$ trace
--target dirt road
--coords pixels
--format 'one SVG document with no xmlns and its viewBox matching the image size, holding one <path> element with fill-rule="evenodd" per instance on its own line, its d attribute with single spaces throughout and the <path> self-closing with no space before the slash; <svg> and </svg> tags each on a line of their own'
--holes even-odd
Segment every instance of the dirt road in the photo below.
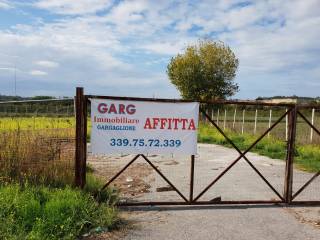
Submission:
<svg viewBox="0 0 320 240">
<path fill-rule="evenodd" d="M 298 208 L 288 208 L 277 206 L 217 206 L 169 207 L 128 208 L 123 210 L 128 220 L 135 227 L 127 233 L 126 239 L 234 239 L 320 239 L 320 207 Z M 242 158 L 227 174 L 218 181 L 216 185 L 202 196 L 199 200 L 210 200 L 218 198 L 222 200 L 262 200 L 279 199 L 277 195 L 268 187 Z M 129 201 L 155 201 L 182 200 L 153 169 L 140 159 L 115 182 L 124 194 L 123 197 Z M 235 150 L 215 145 L 199 144 L 199 154 L 196 158 L 195 171 L 195 191 L 194 196 L 198 195 L 210 182 L 238 156 Z M 147 156 L 155 164 L 182 193 L 187 198 L 189 193 L 190 165 L 190 159 L 185 157 L 159 156 Z M 271 159 L 248 152 L 248 157 L 252 162 L 270 182 L 282 196 L 284 185 L 284 161 Z M 108 178 L 127 163 L 133 156 L 123 156 L 119 157 L 89 158 L 90 163 L 101 177 Z M 320 200 L 320 178 L 316 180 L 297 200 Z M 294 180 L 293 188 L 296 192 L 313 174 L 294 169 Z"/>
</svg>

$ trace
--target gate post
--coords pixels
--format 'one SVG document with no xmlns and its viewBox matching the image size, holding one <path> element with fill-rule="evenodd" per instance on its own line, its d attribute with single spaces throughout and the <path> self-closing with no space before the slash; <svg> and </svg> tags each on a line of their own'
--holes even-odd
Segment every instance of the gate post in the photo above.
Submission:
<svg viewBox="0 0 320 240">
<path fill-rule="evenodd" d="M 76 140 L 75 163 L 75 185 L 78 187 L 82 188 L 85 186 L 86 178 L 86 132 L 87 126 L 86 105 L 86 100 L 83 93 L 84 92 L 82 87 L 77 87 L 76 90 L 76 102 L 75 100 L 76 108 Z"/>
<path fill-rule="evenodd" d="M 194 184 L 194 171 L 195 159 L 195 155 L 191 155 L 191 167 L 190 171 L 191 169 L 190 176 L 190 185 L 189 200 L 190 205 L 193 201 Z"/>
<path fill-rule="evenodd" d="M 295 151 L 296 128 L 297 126 L 297 107 L 295 104 L 294 108 L 291 109 L 289 113 L 288 120 L 289 133 L 287 147 L 286 167 L 285 172 L 284 194 L 285 203 L 290 204 L 292 200 L 292 193 L 293 173 L 293 163 Z"/>
</svg>

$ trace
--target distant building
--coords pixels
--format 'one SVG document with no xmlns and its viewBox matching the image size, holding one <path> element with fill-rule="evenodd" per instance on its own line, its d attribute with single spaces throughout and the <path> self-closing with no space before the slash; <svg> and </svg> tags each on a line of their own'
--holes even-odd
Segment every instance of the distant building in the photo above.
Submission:
<svg viewBox="0 0 320 240">
<path fill-rule="evenodd" d="M 320 99 L 319 97 L 315 98 L 307 97 L 299 97 L 295 96 L 291 97 L 285 97 L 281 96 L 279 97 L 275 96 L 277 97 L 266 98 L 260 97 L 255 100 L 260 101 L 264 103 L 273 103 L 278 104 L 276 103 L 301 104 L 318 104 L 320 103 Z"/>
</svg>

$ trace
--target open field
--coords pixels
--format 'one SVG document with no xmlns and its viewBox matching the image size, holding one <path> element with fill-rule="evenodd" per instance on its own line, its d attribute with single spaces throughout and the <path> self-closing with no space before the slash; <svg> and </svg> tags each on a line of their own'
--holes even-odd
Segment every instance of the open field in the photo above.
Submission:
<svg viewBox="0 0 320 240">
<path fill-rule="evenodd" d="M 4 131 L 23 130 L 36 130 L 53 129 L 57 129 L 74 128 L 75 126 L 75 118 L 71 117 L 2 117 L 4 118 L 0 118 L 0 131 Z"/>
<path fill-rule="evenodd" d="M 74 139 L 75 117 L 5 117 L 0 119 L 0 133 L 9 135 L 5 139 L 19 132 L 20 139 L 24 135 L 29 138 L 33 135 L 39 135 L 39 138 L 33 137 L 33 139 L 40 139 L 48 147 L 45 143 L 49 141 L 48 139 L 60 138 L 64 139 L 67 138 Z M 310 128 L 300 120 L 297 129 L 297 153 L 295 157 L 295 162 L 299 167 L 308 171 L 318 171 L 320 168 L 320 153 L 318 140 L 318 136 L 314 132 L 314 139 L 312 145 L 309 138 Z M 233 122 L 228 120 L 225 125 L 225 129 L 228 135 L 241 149 L 245 149 L 264 131 L 268 128 L 269 121 L 258 121 L 256 134 L 253 133 L 254 122 L 250 121 L 245 122 L 243 134 L 240 119 L 236 119 L 234 130 L 233 127 Z M 285 127 L 285 120 L 270 133 L 270 135 L 262 140 L 253 150 L 259 154 L 268 156 L 274 158 L 284 159 L 286 154 Z M 221 134 L 208 124 L 200 124 L 198 139 L 199 142 L 220 144 L 225 145 L 229 145 Z M 90 119 L 88 119 L 88 139 L 90 136 Z M 224 126 L 224 121 L 218 121 L 219 125 L 223 130 Z M 52 140 L 52 144 L 60 145 Z M 275 115 L 272 121 L 277 121 Z M 27 142 L 32 143 L 33 142 L 30 138 Z M 48 140 L 42 140 L 47 137 Z M 279 112 L 278 115 L 283 114 Z"/>
</svg>

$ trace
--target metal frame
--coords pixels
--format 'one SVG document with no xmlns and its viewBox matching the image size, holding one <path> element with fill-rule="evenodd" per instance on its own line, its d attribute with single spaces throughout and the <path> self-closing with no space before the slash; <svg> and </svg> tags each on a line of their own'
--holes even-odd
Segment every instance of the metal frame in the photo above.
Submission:
<svg viewBox="0 0 320 240">
<path fill-rule="evenodd" d="M 212 125 L 216 128 L 231 145 L 240 155 L 226 168 L 202 191 L 198 195 L 194 200 L 195 201 L 196 201 L 225 175 L 241 158 L 245 159 L 245 160 L 249 165 L 262 179 L 277 196 L 283 201 L 284 201 L 284 199 L 275 189 L 270 183 L 261 173 L 249 160 L 245 155 L 262 139 L 277 125 L 281 122 L 281 120 L 292 110 L 289 110 L 283 115 L 268 129 L 246 150 L 242 152 L 233 142 L 223 131 L 210 117 L 203 109 L 200 109 L 201 111 Z"/>
<path fill-rule="evenodd" d="M 200 107 L 200 111 L 205 117 L 224 137 L 240 155 L 226 168 L 206 187 L 194 198 L 194 180 L 195 156 L 191 155 L 190 170 L 190 175 L 189 198 L 183 195 L 169 179 L 143 154 L 138 154 L 107 182 L 102 189 L 106 188 L 116 179 L 132 164 L 140 157 L 141 157 L 172 187 L 182 199 L 184 201 L 138 202 L 129 202 L 119 203 L 119 205 L 126 206 L 161 205 L 197 205 L 220 204 L 279 204 L 283 203 L 288 204 L 302 204 L 306 205 L 315 204 L 320 204 L 320 199 L 317 201 L 293 201 L 310 183 L 320 175 L 320 171 L 317 173 L 307 182 L 293 195 L 292 192 L 293 162 L 295 146 L 297 115 L 299 115 L 319 134 L 319 130 L 314 127 L 297 109 L 315 107 L 319 110 L 320 106 L 308 105 L 285 104 L 269 103 L 264 103 L 257 101 L 241 101 L 216 100 L 212 101 L 200 101 L 201 104 L 222 104 L 241 105 L 285 107 L 289 109 L 253 143 L 245 151 L 241 151 L 216 123 L 212 120 L 208 114 Z M 242 157 L 249 165 L 277 196 L 279 200 L 262 200 L 226 201 L 222 201 L 218 198 L 208 201 L 200 201 L 199 199 L 235 165 Z M 245 155 L 288 115 L 289 124 L 289 135 L 287 148 L 286 166 L 284 184 L 284 194 L 282 195 L 278 192 Z M 83 188 L 85 184 L 86 152 L 87 116 L 87 105 L 91 98 L 119 100 L 141 101 L 162 102 L 194 102 L 190 100 L 170 99 L 146 98 L 125 97 L 109 96 L 83 95 L 83 88 L 77 88 L 76 103 L 76 150 L 75 173 L 75 185 L 79 187 Z"/>
<path fill-rule="evenodd" d="M 306 202 L 304 201 L 294 201 L 295 198 L 299 195 L 319 176 L 320 176 L 320 170 L 316 173 L 302 186 L 300 188 L 295 194 L 291 195 L 291 202 L 299 203 Z M 302 114 L 299 110 L 297 110 L 297 114 L 315 131 L 318 135 L 320 135 L 320 131 Z M 315 202 L 317 202 L 316 200 Z"/>
</svg>

